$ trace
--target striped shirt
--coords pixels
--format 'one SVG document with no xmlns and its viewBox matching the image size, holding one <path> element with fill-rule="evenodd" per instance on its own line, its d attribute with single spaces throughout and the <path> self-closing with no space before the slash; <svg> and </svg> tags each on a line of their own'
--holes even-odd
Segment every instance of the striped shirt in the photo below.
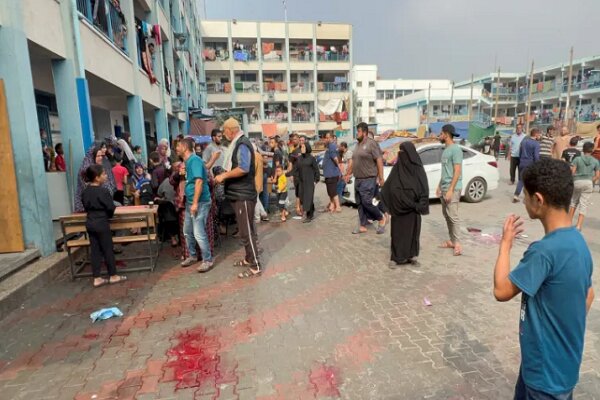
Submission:
<svg viewBox="0 0 600 400">
<path fill-rule="evenodd" d="M 543 135 L 540 141 L 540 157 L 548 157 L 548 158 L 552 157 L 552 149 L 554 144 L 554 140 L 551 136 Z"/>
</svg>

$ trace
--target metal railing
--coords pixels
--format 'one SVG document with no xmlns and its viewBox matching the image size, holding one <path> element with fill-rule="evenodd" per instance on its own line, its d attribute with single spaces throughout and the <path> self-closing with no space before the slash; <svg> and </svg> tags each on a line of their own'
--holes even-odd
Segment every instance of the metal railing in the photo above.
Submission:
<svg viewBox="0 0 600 400">
<path fill-rule="evenodd" d="M 267 82 L 263 84 L 263 90 L 266 92 L 277 92 L 279 93 L 288 91 L 287 90 L 287 84 L 284 82 Z"/>
<path fill-rule="evenodd" d="M 208 94 L 214 94 L 229 93 L 231 92 L 231 88 L 230 84 L 226 83 L 207 83 L 206 86 L 206 90 Z"/>
<path fill-rule="evenodd" d="M 235 90 L 238 93 L 260 93 L 260 84 L 257 82 L 237 82 L 234 84 Z"/>
<path fill-rule="evenodd" d="M 127 54 L 127 29 L 124 15 L 118 6 L 112 0 L 97 0 L 92 4 L 92 0 L 76 0 L 77 8 L 78 12 L 84 17 L 101 32 L 118 48 Z"/>
<path fill-rule="evenodd" d="M 350 83 L 348 82 L 341 82 L 337 83 L 331 82 L 319 82 L 317 86 L 318 91 L 329 92 L 345 92 L 350 90 Z"/>
<path fill-rule="evenodd" d="M 293 93 L 312 93 L 314 90 L 314 83 L 312 82 L 292 82 L 291 87 L 292 94 Z"/>
<path fill-rule="evenodd" d="M 313 60 L 313 53 L 310 51 L 306 51 L 304 50 L 300 51 L 296 51 L 290 50 L 290 61 L 303 62 L 312 62 Z"/>
<path fill-rule="evenodd" d="M 325 53 L 318 53 L 317 56 L 317 61 L 326 62 L 348 62 L 349 60 L 349 54 L 345 53 L 344 53 L 323 52 Z"/>
<path fill-rule="evenodd" d="M 292 115 L 292 122 L 309 123 L 314 123 L 314 117 L 313 117 L 310 115 L 294 114 L 296 115 Z"/>
</svg>

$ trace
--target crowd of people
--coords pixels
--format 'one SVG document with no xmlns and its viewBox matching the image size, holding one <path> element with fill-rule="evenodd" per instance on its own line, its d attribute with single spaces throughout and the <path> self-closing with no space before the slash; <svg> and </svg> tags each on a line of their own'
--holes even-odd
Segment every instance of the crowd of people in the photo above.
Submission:
<svg viewBox="0 0 600 400">
<path fill-rule="evenodd" d="M 555 134 L 556 129 L 552 126 L 548 127 L 544 136 L 538 128 L 533 128 L 527 137 L 523 131 L 523 125 L 517 124 L 515 133 L 511 136 L 509 150 L 506 155 L 507 159 L 510 155 L 510 177 L 511 185 L 517 183 L 512 202 L 518 203 L 524 185 L 522 175 L 525 169 L 541 159 L 555 159 L 563 161 L 570 166 L 573 175 L 574 185 L 574 190 L 571 201 L 569 213 L 572 219 L 578 211 L 578 216 L 576 227 L 581 231 L 594 187 L 600 180 L 600 125 L 597 126 L 597 134 L 592 142 L 584 142 L 581 151 L 576 147 L 582 139 L 571 134 L 566 126 L 561 128 L 560 135 Z"/>
</svg>

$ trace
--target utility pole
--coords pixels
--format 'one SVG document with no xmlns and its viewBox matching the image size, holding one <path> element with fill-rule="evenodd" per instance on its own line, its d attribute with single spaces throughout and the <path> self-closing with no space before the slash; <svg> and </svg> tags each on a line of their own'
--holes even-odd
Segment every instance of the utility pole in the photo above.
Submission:
<svg viewBox="0 0 600 400">
<path fill-rule="evenodd" d="M 284 12 L 284 20 L 287 24 L 288 21 L 287 12 L 287 0 L 283 0 Z"/>
<path fill-rule="evenodd" d="M 452 120 L 454 113 L 454 81 L 452 81 L 451 86 L 451 90 L 450 109 L 450 116 L 449 121 L 452 122 Z"/>
<path fill-rule="evenodd" d="M 497 126 L 498 111 L 499 103 L 499 98 L 500 78 L 500 74 L 501 70 L 498 66 L 497 75 L 496 88 L 495 103 L 494 118 L 494 122 Z"/>
<path fill-rule="evenodd" d="M 474 75 L 473 72 L 471 76 L 470 93 L 470 97 L 468 115 L 468 120 L 471 121 L 472 121 L 472 117 L 473 97 L 473 91 L 474 79 Z"/>
<path fill-rule="evenodd" d="M 570 52 L 570 59 L 568 77 L 568 85 L 567 92 L 566 107 L 564 115 L 564 122 L 566 122 L 568 128 L 568 121 L 570 110 L 570 101 L 572 90 L 572 84 L 573 62 L 573 47 L 571 47 Z"/>
<path fill-rule="evenodd" d="M 527 110 L 525 117 L 526 117 L 525 133 L 526 135 L 530 132 L 529 131 L 530 118 L 529 118 L 531 110 L 531 103 L 532 89 L 533 83 L 534 65 L 534 61 L 532 61 L 530 75 L 528 91 Z"/>
<path fill-rule="evenodd" d="M 432 109 L 430 102 L 431 104 L 431 83 L 429 83 L 428 88 L 427 107 L 427 127 L 429 127 L 429 123 L 431 114 L 431 107 Z"/>
</svg>

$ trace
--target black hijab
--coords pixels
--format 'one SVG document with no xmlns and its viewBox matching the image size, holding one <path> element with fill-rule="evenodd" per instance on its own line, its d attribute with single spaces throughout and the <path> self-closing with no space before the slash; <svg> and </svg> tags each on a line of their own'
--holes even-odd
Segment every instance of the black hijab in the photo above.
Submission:
<svg viewBox="0 0 600 400">
<path fill-rule="evenodd" d="M 429 205 L 428 201 L 429 193 L 429 188 L 426 174 L 421 160 L 417 152 L 413 143 L 409 141 L 401 143 L 397 161 L 389 175 L 382 189 L 382 196 L 384 203 L 392 215 L 401 215 L 414 212 L 424 215 L 429 213 Z"/>
</svg>

